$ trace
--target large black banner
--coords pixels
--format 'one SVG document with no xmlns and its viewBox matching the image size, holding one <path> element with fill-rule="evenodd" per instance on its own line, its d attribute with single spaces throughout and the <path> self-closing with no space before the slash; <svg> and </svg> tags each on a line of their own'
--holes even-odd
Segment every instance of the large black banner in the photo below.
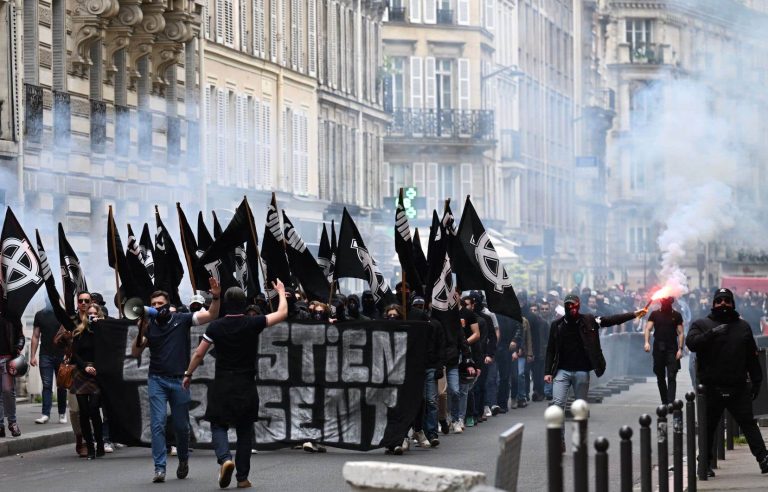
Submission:
<svg viewBox="0 0 768 492">
<path fill-rule="evenodd" d="M 368 321 L 344 323 L 339 325 L 282 323 L 267 328 L 260 334 L 256 369 L 259 398 L 259 420 L 254 423 L 256 449 L 276 449 L 311 440 L 327 446 L 363 451 L 401 443 L 417 413 L 424 387 L 427 322 Z M 140 360 L 130 357 L 130 346 L 137 333 L 137 327 L 129 320 L 100 320 L 94 329 L 96 336 L 96 367 L 103 392 L 112 441 L 134 445 L 150 446 L 151 434 L 147 384 L 149 353 L 145 352 Z M 210 423 L 202 419 L 207 406 L 207 393 L 215 374 L 215 360 L 209 351 L 191 383 L 190 424 L 195 447 L 211 446 Z M 194 326 L 191 332 L 191 350 L 195 350 L 206 326 Z"/>
</svg>

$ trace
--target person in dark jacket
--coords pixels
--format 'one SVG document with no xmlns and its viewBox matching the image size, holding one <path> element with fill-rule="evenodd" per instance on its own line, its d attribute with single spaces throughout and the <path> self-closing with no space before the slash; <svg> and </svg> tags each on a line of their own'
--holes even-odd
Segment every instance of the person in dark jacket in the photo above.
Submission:
<svg viewBox="0 0 768 492">
<path fill-rule="evenodd" d="M 4 317 L 0 311 L 0 401 L 0 437 L 5 437 L 4 417 L 8 419 L 8 427 L 13 437 L 19 437 L 21 433 L 16 417 L 16 405 L 15 378 L 9 366 L 9 362 L 21 353 L 25 344 L 22 326 L 20 322 L 12 322 Z"/>
<path fill-rule="evenodd" d="M 474 300 L 474 311 L 479 323 L 481 335 L 480 342 L 481 360 L 476 362 L 481 369 L 481 373 L 472 389 L 473 412 L 468 411 L 468 415 L 473 417 L 474 422 L 482 422 L 492 415 L 490 407 L 486 405 L 486 390 L 489 377 L 496 377 L 496 367 L 495 360 L 498 336 L 494 321 L 490 315 L 490 311 L 485 310 L 483 293 L 473 290 L 469 296 Z"/>
<path fill-rule="evenodd" d="M 768 452 L 754 418 L 751 401 L 757 398 L 763 378 L 757 354 L 757 346 L 749 324 L 743 320 L 735 309 L 735 299 L 730 289 L 721 288 L 714 294 L 710 315 L 693 322 L 686 338 L 686 345 L 697 356 L 697 380 L 706 387 L 707 443 L 712 443 L 716 428 L 720 421 L 723 410 L 727 409 L 744 433 L 752 453 L 758 462 L 762 473 L 768 473 Z M 712 446 L 709 446 L 708 455 L 712 459 Z M 710 467 L 709 476 L 715 476 Z M 746 383 L 748 375 L 751 383 Z"/>
<path fill-rule="evenodd" d="M 647 309 L 610 316 L 599 317 L 580 313 L 580 300 L 578 296 L 571 294 L 564 299 L 565 315 L 553 321 L 550 330 L 545 367 L 545 382 L 553 382 L 553 402 L 564 409 L 570 387 L 573 387 L 575 398 L 586 400 L 589 387 L 590 370 L 599 377 L 605 372 L 606 364 L 600 344 L 599 329 L 621 324 L 634 318 L 645 316 Z"/>
</svg>

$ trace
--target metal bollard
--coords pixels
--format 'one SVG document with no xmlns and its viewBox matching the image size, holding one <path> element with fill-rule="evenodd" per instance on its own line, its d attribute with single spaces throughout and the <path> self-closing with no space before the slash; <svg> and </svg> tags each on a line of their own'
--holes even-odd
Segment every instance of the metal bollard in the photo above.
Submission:
<svg viewBox="0 0 768 492">
<path fill-rule="evenodd" d="M 716 433 L 716 440 L 717 460 L 725 460 L 725 430 L 726 426 L 725 415 L 724 411 L 720 419 Z"/>
<path fill-rule="evenodd" d="M 633 432 L 631 428 L 627 426 L 623 426 L 619 432 L 621 438 L 620 447 L 620 477 L 621 481 L 620 488 L 620 492 L 632 492 L 633 487 L 632 466 L 632 443 L 631 439 Z"/>
<path fill-rule="evenodd" d="M 656 409 L 657 417 L 657 432 L 658 454 L 658 488 L 659 492 L 668 492 L 668 453 L 667 430 L 667 405 L 661 405 Z"/>
<path fill-rule="evenodd" d="M 639 418 L 640 430 L 640 461 L 641 483 L 641 492 L 651 492 L 652 488 L 651 441 L 651 436 L 650 427 L 652 419 L 648 414 L 644 414 Z"/>
<path fill-rule="evenodd" d="M 587 420 L 589 412 L 589 407 L 586 401 L 580 399 L 574 401 L 571 405 L 571 412 L 574 418 L 572 442 L 573 444 L 574 492 L 588 492 L 588 477 Z"/>
<path fill-rule="evenodd" d="M 548 407 L 544 414 L 547 427 L 548 470 L 548 474 L 549 492 L 563 492 L 563 474 L 561 440 L 561 430 L 564 420 L 564 412 L 558 405 L 553 405 Z"/>
<path fill-rule="evenodd" d="M 693 391 L 685 394 L 686 402 L 685 406 L 686 422 L 687 457 L 688 481 L 688 492 L 696 492 L 696 440 L 695 401 L 696 395 Z"/>
<path fill-rule="evenodd" d="M 697 386 L 697 405 L 696 403 L 698 418 L 698 453 L 698 479 L 704 481 L 708 481 L 708 471 L 710 466 L 709 461 L 709 452 L 710 448 L 707 442 L 707 433 L 706 429 L 707 423 L 706 400 L 706 388 L 701 384 Z"/>
<path fill-rule="evenodd" d="M 684 405 L 682 400 L 675 400 L 672 405 L 673 409 L 673 452 L 674 478 L 673 483 L 675 492 L 683 492 L 683 423 L 682 410 Z"/>
<path fill-rule="evenodd" d="M 607 439 L 601 436 L 595 440 L 594 445 L 596 451 L 595 460 L 596 473 L 595 482 L 595 492 L 608 492 L 608 455 L 607 450 L 609 446 L 609 443 Z"/>
<path fill-rule="evenodd" d="M 734 439 L 736 435 L 738 426 L 735 421 L 732 415 L 726 409 L 725 413 L 726 419 L 726 450 L 731 451 L 734 449 Z"/>
</svg>

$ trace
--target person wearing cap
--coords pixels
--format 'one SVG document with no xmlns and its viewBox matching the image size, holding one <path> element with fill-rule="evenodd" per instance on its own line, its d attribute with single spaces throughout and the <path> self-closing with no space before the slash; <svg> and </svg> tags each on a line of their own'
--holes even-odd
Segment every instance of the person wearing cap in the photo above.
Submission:
<svg viewBox="0 0 768 492">
<path fill-rule="evenodd" d="M 684 340 L 683 319 L 681 313 L 673 309 L 674 297 L 661 298 L 661 308 L 654 311 L 650 314 L 644 330 L 644 351 L 649 353 L 651 349 L 650 340 L 650 335 L 653 331 L 653 371 L 656 376 L 662 404 L 674 403 L 676 391 L 676 376 L 680 368 Z"/>
<path fill-rule="evenodd" d="M 188 307 L 189 307 L 189 312 L 194 313 L 200 311 L 204 308 L 205 302 L 205 298 L 199 294 L 194 294 L 190 299 Z"/>
<path fill-rule="evenodd" d="M 758 349 L 749 324 L 741 318 L 735 307 L 735 299 L 730 289 L 722 288 L 716 291 L 713 297 L 711 310 L 708 315 L 693 322 L 686 338 L 686 346 L 697 355 L 697 380 L 706 387 L 705 398 L 707 421 L 707 443 L 711 443 L 725 408 L 736 421 L 746 438 L 751 452 L 758 462 L 761 473 L 768 473 L 768 454 L 763 438 L 754 418 L 752 403 L 758 396 L 763 379 L 758 357 Z M 707 452 L 711 463 L 713 446 L 709 446 Z M 708 474 L 714 477 L 714 473 L 709 467 Z"/>
<path fill-rule="evenodd" d="M 602 317 L 580 313 L 580 300 L 577 295 L 569 294 L 564 300 L 565 315 L 554 320 L 551 324 L 545 364 L 545 382 L 553 383 L 553 402 L 564 409 L 569 391 L 572 386 L 576 399 L 586 400 L 589 388 L 590 371 L 594 371 L 599 378 L 605 372 L 606 362 L 602 352 L 599 334 L 600 329 L 620 324 L 635 318 L 643 317 L 648 309 Z M 564 451 L 564 439 L 562 445 Z"/>
<path fill-rule="evenodd" d="M 106 306 L 106 303 L 101 293 L 96 292 L 92 292 L 91 295 L 92 302 L 93 302 L 99 305 L 102 309 L 106 317 L 107 315 L 108 317 L 108 310 Z"/>
</svg>

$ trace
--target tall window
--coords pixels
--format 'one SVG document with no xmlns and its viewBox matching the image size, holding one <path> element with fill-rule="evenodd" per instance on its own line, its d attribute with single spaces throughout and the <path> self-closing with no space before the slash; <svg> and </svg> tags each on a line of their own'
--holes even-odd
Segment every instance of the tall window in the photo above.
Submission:
<svg viewBox="0 0 768 492">
<path fill-rule="evenodd" d="M 436 70 L 435 72 L 438 95 L 438 99 L 437 103 L 439 108 L 448 109 L 452 108 L 452 73 L 453 59 L 438 59 L 436 62 Z"/>
<path fill-rule="evenodd" d="M 452 165 L 438 165 L 438 176 L 437 189 L 438 187 L 437 197 L 453 197 L 458 198 L 459 196 L 456 192 L 456 167 Z"/>
<path fill-rule="evenodd" d="M 405 102 L 405 73 L 406 57 L 392 57 L 391 80 L 391 98 L 392 96 L 391 107 L 394 109 L 403 108 L 405 105 L 404 100 Z"/>
<path fill-rule="evenodd" d="M 387 196 L 391 197 L 393 196 L 397 196 L 399 188 L 411 186 L 413 185 L 413 173 L 410 163 L 390 163 L 390 177 L 388 189 L 386 190 Z"/>
<path fill-rule="evenodd" d="M 630 45 L 632 53 L 645 54 L 649 44 L 652 43 L 652 19 L 627 19 L 626 24 L 626 42 Z"/>
<path fill-rule="evenodd" d="M 630 95 L 630 124 L 631 128 L 640 128 L 649 123 L 658 107 L 662 93 L 659 86 L 655 84 L 643 84 L 633 89 Z"/>
<path fill-rule="evenodd" d="M 646 188 L 646 176 L 645 161 L 639 157 L 630 155 L 629 158 L 629 188 L 634 191 L 643 190 Z"/>
<path fill-rule="evenodd" d="M 642 253 L 650 251 L 649 245 L 650 231 L 649 227 L 637 226 L 630 226 L 628 229 L 628 237 L 627 250 L 629 253 L 636 254 Z"/>
</svg>

